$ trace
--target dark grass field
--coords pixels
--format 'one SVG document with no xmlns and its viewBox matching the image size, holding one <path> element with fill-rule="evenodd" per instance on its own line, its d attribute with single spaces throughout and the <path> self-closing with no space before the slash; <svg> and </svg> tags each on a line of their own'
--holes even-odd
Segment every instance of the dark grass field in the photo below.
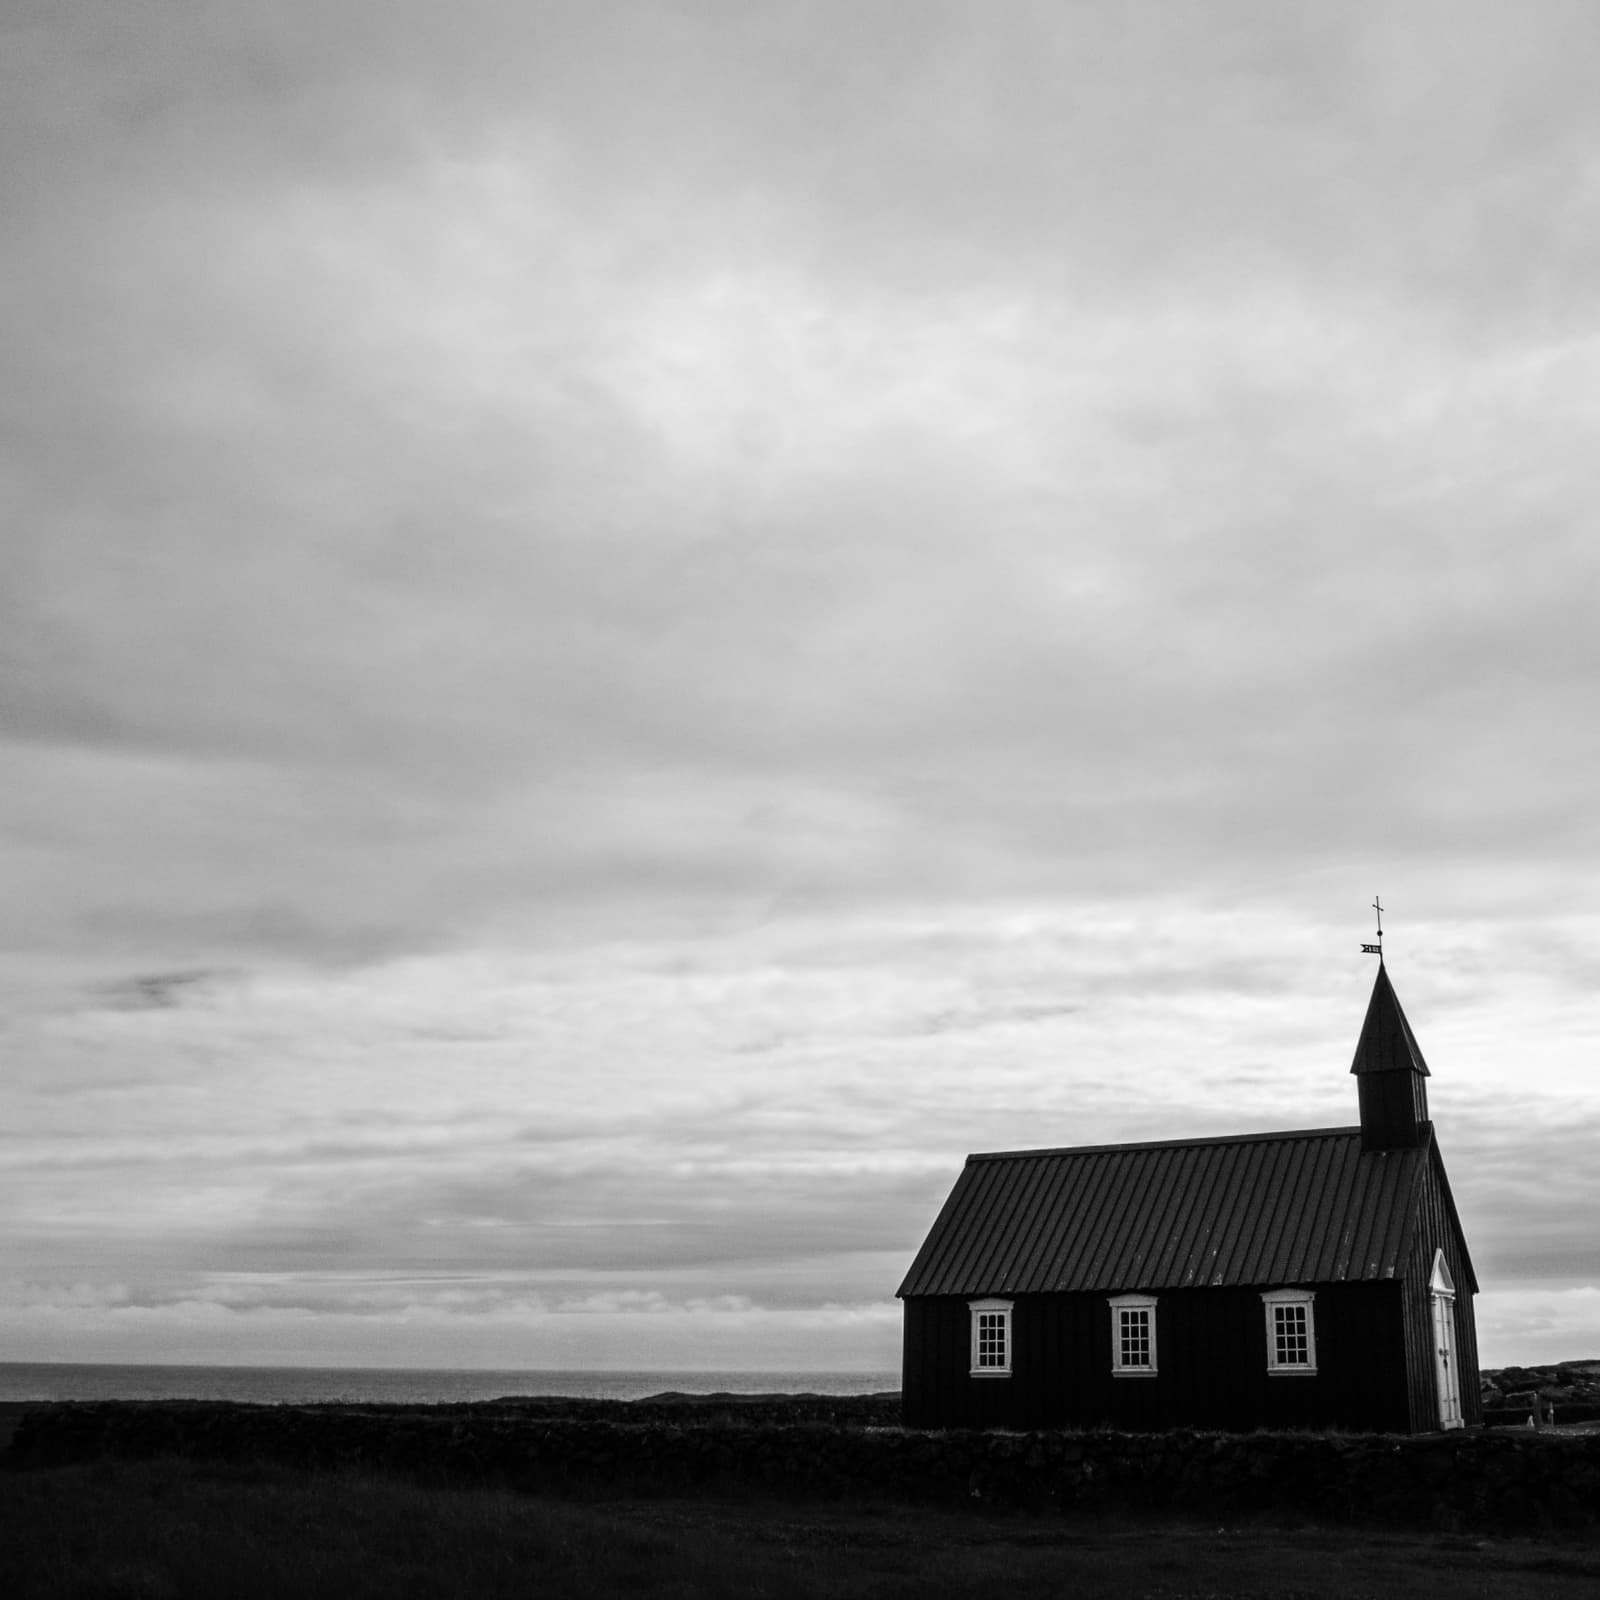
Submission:
<svg viewBox="0 0 1600 1600">
<path fill-rule="evenodd" d="M 1600 1593 L 1600 1539 L 1516 1540 L 1278 1525 L 1216 1526 L 1184 1521 L 1004 1516 L 892 1506 L 811 1505 L 754 1498 L 553 1499 L 490 1488 L 431 1488 L 371 1474 L 312 1474 L 269 1465 L 219 1466 L 170 1459 L 0 1472 L 0 1595 L 105 1600 L 177 1600 L 181 1597 L 465 1597 L 538 1596 L 543 1600 L 628 1595 L 722 1597 L 1016 1597 L 1117 1596 L 1121 1600 L 1199 1600 L 1203 1597 L 1500 1597 L 1591 1597 Z"/>
<path fill-rule="evenodd" d="M 19 1420 L 26 1411 L 37 1408 L 37 1404 L 16 1402 L 0 1402 L 0 1461 L 4 1458 L 5 1454 L 9 1448 Z"/>
</svg>

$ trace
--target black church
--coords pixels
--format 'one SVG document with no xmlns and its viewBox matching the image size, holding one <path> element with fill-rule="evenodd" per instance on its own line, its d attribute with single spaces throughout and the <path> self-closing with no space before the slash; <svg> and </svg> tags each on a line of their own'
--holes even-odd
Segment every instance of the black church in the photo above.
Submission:
<svg viewBox="0 0 1600 1600">
<path fill-rule="evenodd" d="M 1425 1063 L 1381 959 L 1353 1063 L 1359 1095 L 1359 1126 L 1205 1139 L 971 1155 L 898 1292 L 904 1303 L 903 1406 L 908 1425 L 1030 1427 L 1105 1424 L 1137 1430 L 1189 1425 L 1234 1429 L 1319 1427 L 1420 1432 L 1479 1422 L 1477 1351 L 1472 1300 L 1477 1285 L 1428 1111 Z"/>
</svg>

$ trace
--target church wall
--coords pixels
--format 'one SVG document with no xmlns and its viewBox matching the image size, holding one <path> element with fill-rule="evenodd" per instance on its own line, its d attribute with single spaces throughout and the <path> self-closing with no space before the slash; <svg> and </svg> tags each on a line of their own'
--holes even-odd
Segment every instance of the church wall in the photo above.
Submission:
<svg viewBox="0 0 1600 1600">
<path fill-rule="evenodd" d="M 1322 1427 L 1406 1431 L 1410 1418 L 1400 1286 L 1393 1282 L 1317 1286 L 1315 1305 L 1317 1374 L 1282 1376 L 1267 1373 L 1266 1324 L 1259 1288 L 1166 1291 L 1157 1297 L 1157 1374 L 1121 1377 L 1113 1375 L 1111 1314 L 1105 1293 L 1016 1296 L 1013 1315 L 1013 1374 L 1007 1378 L 970 1376 L 970 1315 L 964 1298 L 920 1297 L 905 1301 L 904 1406 L 906 1423 L 916 1426 L 1110 1426 L 1137 1430 L 1189 1425 L 1226 1429 Z"/>
</svg>

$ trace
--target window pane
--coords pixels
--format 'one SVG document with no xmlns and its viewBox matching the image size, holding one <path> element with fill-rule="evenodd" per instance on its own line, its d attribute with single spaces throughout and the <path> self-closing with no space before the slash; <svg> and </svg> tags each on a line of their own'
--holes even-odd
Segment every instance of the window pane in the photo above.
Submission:
<svg viewBox="0 0 1600 1600">
<path fill-rule="evenodd" d="M 1274 1306 L 1275 1361 L 1279 1365 L 1309 1365 L 1309 1345 L 1307 1308 L 1300 1303 Z"/>
<path fill-rule="evenodd" d="M 1120 1365 L 1127 1367 L 1147 1367 L 1151 1365 L 1150 1342 L 1150 1312 L 1146 1309 L 1124 1309 L 1119 1312 L 1120 1326 Z"/>
<path fill-rule="evenodd" d="M 978 1316 L 978 1367 L 1004 1367 L 1006 1363 L 1006 1314 L 1002 1312 L 980 1312 Z"/>
</svg>

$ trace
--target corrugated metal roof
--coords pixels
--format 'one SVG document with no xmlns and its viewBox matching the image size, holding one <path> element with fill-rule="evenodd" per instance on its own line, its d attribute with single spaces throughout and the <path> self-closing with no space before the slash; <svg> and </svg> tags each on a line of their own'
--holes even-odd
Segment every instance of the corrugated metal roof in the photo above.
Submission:
<svg viewBox="0 0 1600 1600">
<path fill-rule="evenodd" d="M 1415 1197 L 1429 1158 L 1431 1136 L 1418 1148 L 1362 1153 L 1359 1127 L 1198 1140 L 971 1155 L 898 1293 L 972 1295 L 1080 1291 L 1164 1290 L 1231 1285 L 1291 1285 L 1395 1278 L 1401 1271 Z"/>
</svg>

